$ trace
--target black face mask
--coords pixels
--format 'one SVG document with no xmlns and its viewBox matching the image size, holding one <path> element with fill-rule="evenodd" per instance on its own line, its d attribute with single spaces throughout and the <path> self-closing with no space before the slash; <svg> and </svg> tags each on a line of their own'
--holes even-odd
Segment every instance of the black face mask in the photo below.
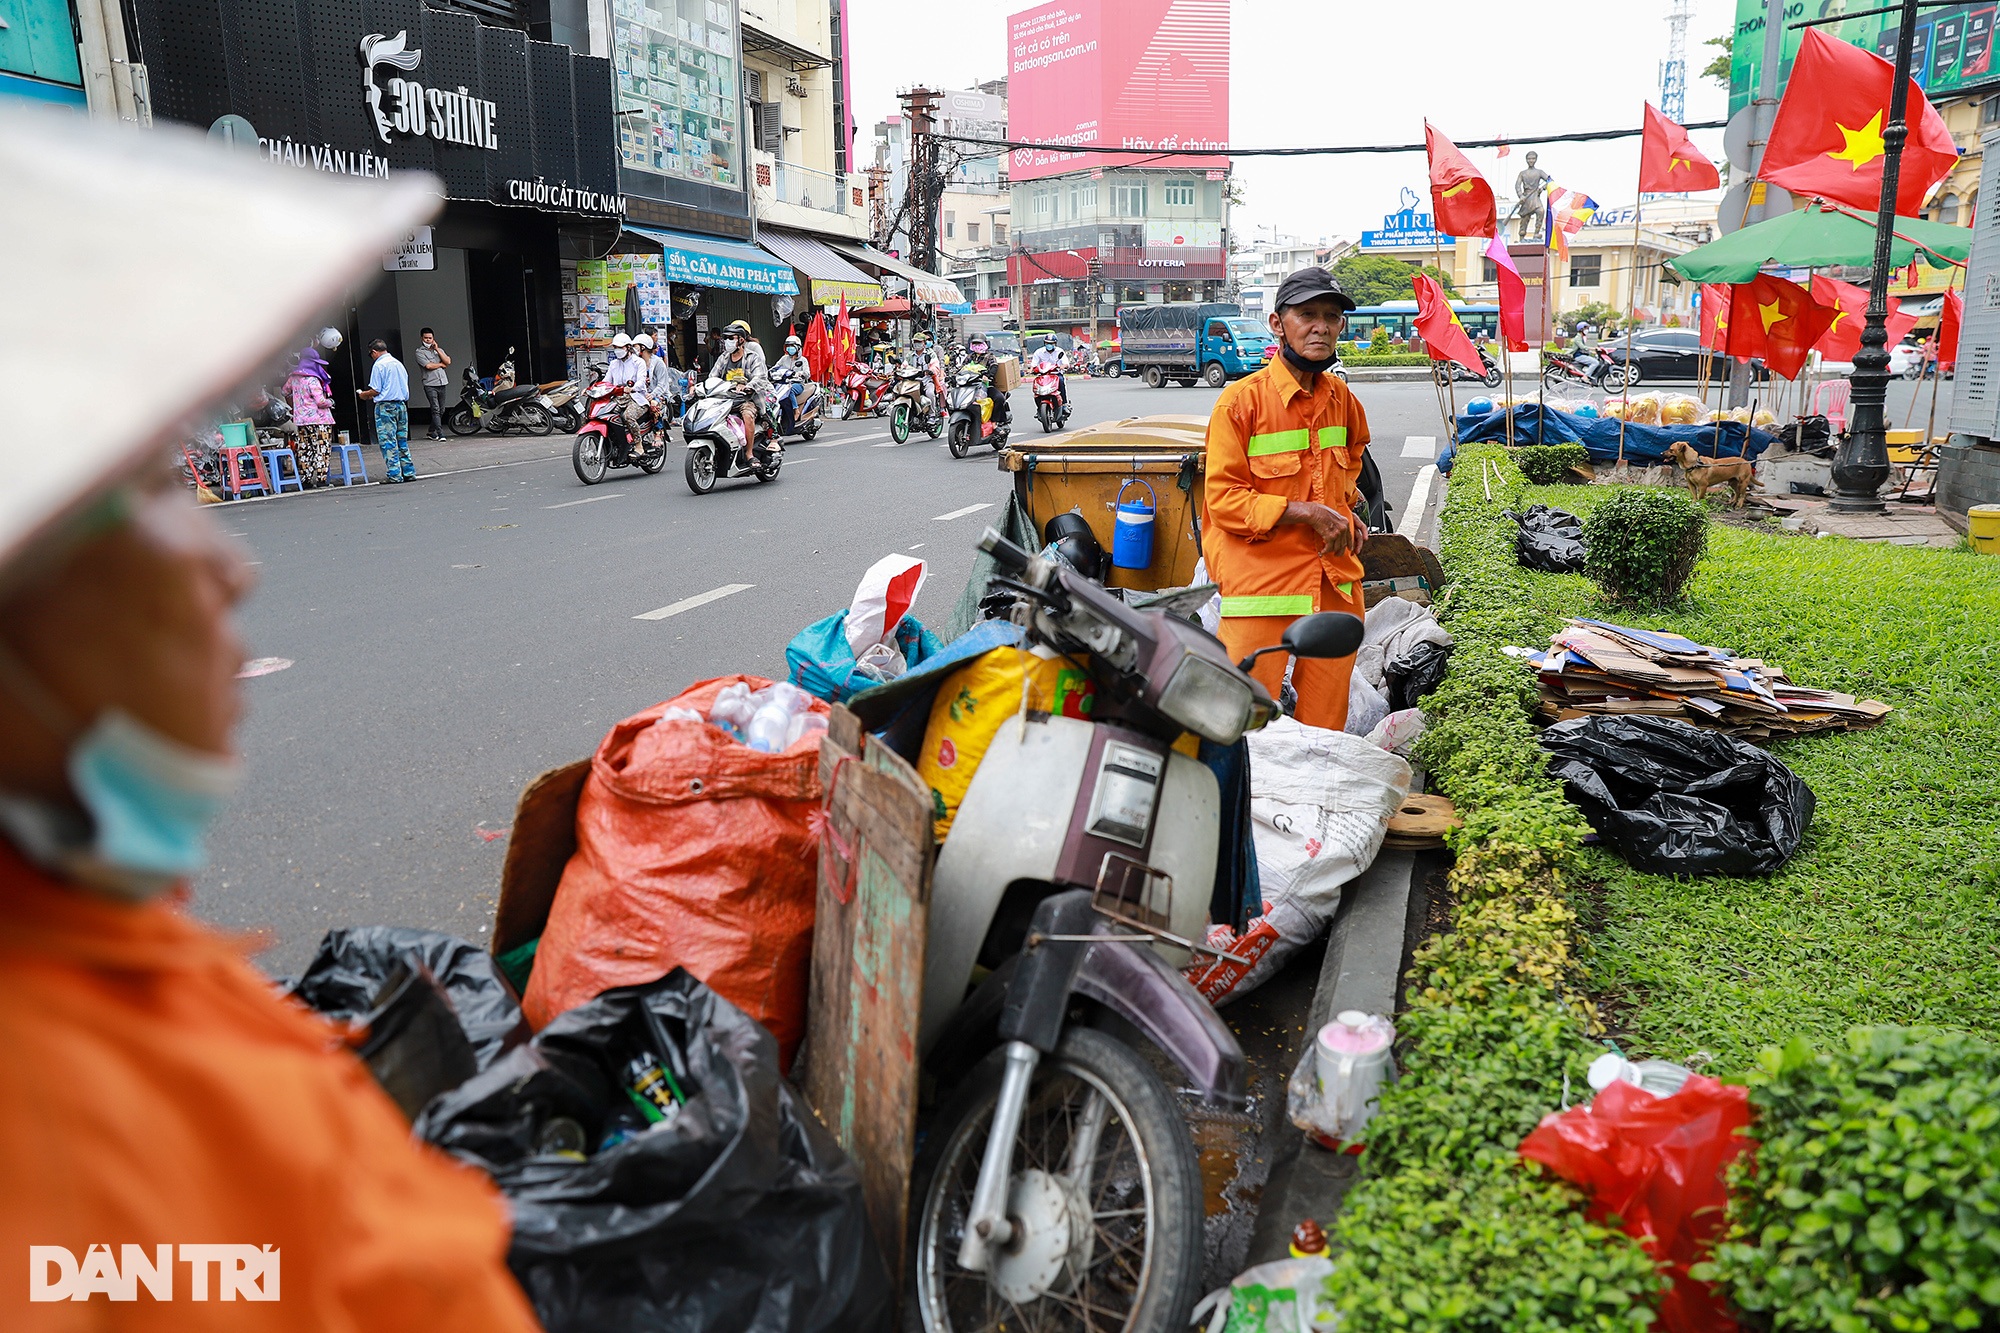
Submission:
<svg viewBox="0 0 2000 1333">
<path fill-rule="evenodd" d="M 1322 359 L 1308 359 L 1297 352 L 1287 344 L 1282 348 L 1282 356 L 1289 365 L 1302 372 L 1309 374 L 1315 374 L 1325 371 L 1335 363 L 1337 356 L 1332 356 Z"/>
</svg>

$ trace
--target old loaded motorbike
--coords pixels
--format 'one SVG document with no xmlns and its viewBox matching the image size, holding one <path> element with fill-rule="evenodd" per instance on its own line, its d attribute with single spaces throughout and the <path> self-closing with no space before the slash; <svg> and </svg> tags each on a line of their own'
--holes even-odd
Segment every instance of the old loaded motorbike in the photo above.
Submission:
<svg viewBox="0 0 2000 1333">
<path fill-rule="evenodd" d="M 460 402 L 445 412 L 444 423 L 455 435 L 472 435 L 483 429 L 496 433 L 518 430 L 535 435 L 548 435 L 555 429 L 556 419 L 541 385 L 516 385 L 512 359 L 515 349 L 509 346 L 507 359 L 502 362 L 489 387 L 478 375 L 474 366 L 467 364 L 462 373 Z"/>
<path fill-rule="evenodd" d="M 995 392 L 992 386 L 993 373 L 985 360 L 967 360 L 954 374 L 949 396 L 947 422 L 947 443 L 953 458 L 965 458 L 974 444 L 983 441 L 997 451 L 1005 446 L 1009 435 L 1009 426 L 996 424 L 993 419 L 996 405 Z"/>
<path fill-rule="evenodd" d="M 573 448 L 573 469 L 580 480 L 591 486 L 601 481 L 612 467 L 636 466 L 649 475 L 658 473 L 664 465 L 668 431 L 664 419 L 651 417 L 639 440 L 632 439 L 623 414 L 630 395 L 627 389 L 599 379 L 587 392 L 588 417 L 577 432 Z"/>
<path fill-rule="evenodd" d="M 895 381 L 889 395 L 890 429 L 892 439 L 899 444 L 906 442 L 913 428 L 922 429 L 933 441 L 941 435 L 944 424 L 944 414 L 940 395 L 935 382 L 931 382 L 931 392 L 926 393 L 926 380 L 930 378 L 929 372 L 913 364 L 906 364 L 898 368 Z"/>
<path fill-rule="evenodd" d="M 1187 615 L 1194 603 L 1137 610 L 1075 570 L 1019 549 L 989 528 L 979 545 L 997 564 L 987 603 L 1004 608 L 1024 647 L 1059 654 L 1090 675 L 1096 698 L 1085 718 L 1026 711 L 1004 722 L 979 764 L 936 860 L 925 945 L 918 1051 L 941 1094 L 912 1171 L 910 1302 L 927 1333 L 1010 1327 L 1162 1333 L 1185 1328 L 1201 1282 L 1204 1206 L 1197 1152 L 1173 1093 L 1129 1035 L 1142 1037 L 1177 1066 L 1183 1082 L 1213 1104 L 1243 1104 L 1245 1060 L 1232 1032 L 1183 977 L 1207 917 L 1220 847 L 1221 791 L 1210 768 L 1174 748 L 1185 732 L 1227 746 L 1279 714 L 1268 693 Z M 930 715 L 919 672 L 856 698 L 860 723 L 903 750 L 904 718 Z M 1278 649 L 1302 657 L 1344 656 L 1359 647 L 1363 624 L 1350 614 L 1320 613 L 1295 620 Z"/>
<path fill-rule="evenodd" d="M 709 494 L 718 480 L 753 476 L 760 484 L 776 480 L 782 465 L 783 443 L 760 413 L 756 428 L 758 441 L 762 441 L 766 457 L 759 463 L 751 440 L 745 438 L 741 414 L 742 404 L 748 400 L 751 391 L 739 382 L 713 378 L 699 388 L 699 395 L 682 415 L 685 436 L 684 477 L 690 490 L 697 495 Z"/>
</svg>

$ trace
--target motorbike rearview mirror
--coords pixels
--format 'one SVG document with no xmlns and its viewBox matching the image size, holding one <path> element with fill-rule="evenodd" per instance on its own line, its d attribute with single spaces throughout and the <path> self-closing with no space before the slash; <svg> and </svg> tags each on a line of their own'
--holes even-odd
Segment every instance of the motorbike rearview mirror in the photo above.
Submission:
<svg viewBox="0 0 2000 1333">
<path fill-rule="evenodd" d="M 1299 617 L 1285 629 L 1279 644 L 1261 649 L 1242 660 L 1238 667 L 1247 674 L 1261 656 L 1275 652 L 1286 652 L 1297 658 L 1329 659 L 1352 655 L 1361 646 L 1365 631 L 1362 619 L 1346 612 L 1320 612 Z"/>
</svg>

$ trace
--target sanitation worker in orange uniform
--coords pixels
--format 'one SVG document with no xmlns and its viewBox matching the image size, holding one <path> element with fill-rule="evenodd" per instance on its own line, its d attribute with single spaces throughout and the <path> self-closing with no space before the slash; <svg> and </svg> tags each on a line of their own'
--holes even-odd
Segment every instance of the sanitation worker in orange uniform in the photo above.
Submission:
<svg viewBox="0 0 2000 1333">
<path fill-rule="evenodd" d="M 86 305 L 111 301 L 158 351 L 148 394 L 99 404 L 52 450 L 54 404 L 17 403 L 0 437 L 0 783 L 0 1327 L 12 1333 L 95 1329 L 155 1333 L 531 1333 L 537 1321 L 505 1263 L 511 1228 L 504 1200 L 482 1174 L 412 1140 L 409 1124 L 329 1024 L 279 993 L 246 959 L 244 943 L 197 922 L 187 909 L 188 886 L 239 769 L 232 741 L 244 655 L 231 612 L 253 583 L 244 554 L 197 503 L 177 461 L 175 424 L 223 398 L 303 330 L 400 235 L 435 210 L 422 181 L 338 183 L 222 154 L 186 132 L 40 122 L 0 106 L 0 171 L 16 188 L 0 198 L 0 253 L 36 255 L 47 276 L 18 265 L 0 312 L 0 366 L 58 386 L 66 375 L 46 336 L 76 296 L 56 275 L 79 281 Z"/>
<path fill-rule="evenodd" d="M 1356 515 L 1362 460 L 1370 437 L 1364 410 L 1343 381 L 1325 372 L 1335 361 L 1336 342 L 1355 303 L 1323 267 L 1305 267 L 1284 279 L 1268 321 L 1281 344 L 1281 355 L 1222 392 L 1208 426 L 1203 549 L 1209 577 L 1221 587 L 1221 638 L 1235 659 L 1278 643 L 1287 625 L 1301 615 L 1332 610 L 1364 616 L 1360 551 L 1367 527 Z M 1297 721 L 1337 731 L 1345 727 L 1354 656 L 1296 660 L 1293 670 Z M 1276 699 L 1284 676 L 1285 654 L 1261 658 L 1253 673 Z"/>
</svg>

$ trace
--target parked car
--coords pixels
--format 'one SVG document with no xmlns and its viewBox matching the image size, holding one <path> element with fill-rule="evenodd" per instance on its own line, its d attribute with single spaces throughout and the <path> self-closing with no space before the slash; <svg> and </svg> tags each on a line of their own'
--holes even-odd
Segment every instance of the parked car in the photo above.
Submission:
<svg viewBox="0 0 2000 1333">
<path fill-rule="evenodd" d="M 1889 362 L 1888 371 L 1891 376 L 1915 380 L 1921 377 L 1924 358 L 1923 348 L 1912 343 L 1901 343 L 1889 349 Z M 1822 361 L 1819 367 L 1820 373 L 1825 376 L 1844 377 L 1851 376 L 1854 370 L 1853 363 L 1844 361 Z"/>
<path fill-rule="evenodd" d="M 1627 383 L 1632 386 L 1654 381 L 1694 381 L 1700 378 L 1703 353 L 1698 332 L 1692 329 L 1654 328 L 1635 332 L 1631 337 Z M 1627 364 L 1627 344 L 1622 334 L 1606 337 L 1592 348 L 1592 353 L 1607 358 L 1615 365 Z M 1710 368 L 1710 376 L 1727 376 L 1727 361 L 1718 356 Z M 1760 360 L 1752 360 L 1752 368 L 1759 379 L 1768 378 Z"/>
</svg>

